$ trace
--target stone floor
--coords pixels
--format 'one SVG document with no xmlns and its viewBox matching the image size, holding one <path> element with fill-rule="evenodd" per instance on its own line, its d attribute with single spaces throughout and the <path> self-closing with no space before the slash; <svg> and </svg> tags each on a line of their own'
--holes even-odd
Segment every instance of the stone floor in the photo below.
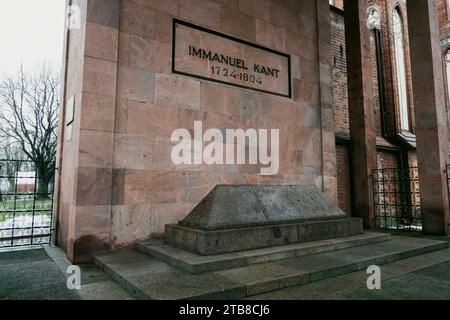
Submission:
<svg viewBox="0 0 450 320">
<path fill-rule="evenodd" d="M 34 299 L 80 299 L 79 295 L 74 292 L 67 289 L 65 277 L 64 276 L 43 249 L 35 250 L 16 251 L 7 253 L 0 253 L 0 300 L 9 299 L 19 299 L 23 300 Z"/>
<path fill-rule="evenodd" d="M 66 259 L 65 255 L 59 248 L 47 246 L 43 248 L 6 252 L 0 252 L 0 300 L 107 300 L 112 300 L 133 299 L 132 297 L 93 264 L 81 265 L 81 290 L 69 290 L 67 287 L 66 272 L 70 262 Z"/>
<path fill-rule="evenodd" d="M 374 300 L 426 300 L 430 299 L 437 300 L 450 300 L 450 249 L 440 251 L 391 263 L 381 266 L 381 290 L 368 290 L 366 285 L 367 275 L 365 271 L 360 271 L 300 286 L 283 289 L 261 295 L 253 296 L 247 299 L 266 300 Z"/>
<path fill-rule="evenodd" d="M 450 248 L 398 261 L 381 266 L 382 289 L 373 291 L 366 288 L 366 280 L 368 276 L 364 271 L 360 271 L 299 286 L 279 290 L 251 297 L 247 299 L 267 299 L 271 300 L 282 299 L 344 299 L 348 300 L 359 299 L 450 299 Z M 58 248 L 48 247 L 38 249 L 8 252 L 0 252 L 0 300 L 7 299 L 37 299 L 41 300 L 56 299 L 105 299 L 109 300 L 132 299 L 132 297 L 115 282 L 94 265 L 82 265 L 82 281 L 81 290 L 67 290 L 65 272 L 70 264 L 63 254 Z"/>
</svg>

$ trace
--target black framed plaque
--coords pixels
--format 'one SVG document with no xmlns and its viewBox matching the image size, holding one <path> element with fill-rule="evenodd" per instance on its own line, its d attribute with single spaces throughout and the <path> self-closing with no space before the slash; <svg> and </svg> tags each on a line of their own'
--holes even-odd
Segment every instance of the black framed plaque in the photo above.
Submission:
<svg viewBox="0 0 450 320">
<path fill-rule="evenodd" d="M 291 79 L 291 63 L 289 55 L 269 48 L 195 25 L 178 19 L 173 19 L 172 73 L 178 74 L 252 90 L 289 98 L 292 98 Z"/>
</svg>

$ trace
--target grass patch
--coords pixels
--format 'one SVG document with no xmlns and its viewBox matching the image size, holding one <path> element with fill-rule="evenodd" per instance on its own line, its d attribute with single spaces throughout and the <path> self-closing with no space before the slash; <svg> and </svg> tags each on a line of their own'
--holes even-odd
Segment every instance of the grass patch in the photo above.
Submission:
<svg viewBox="0 0 450 320">
<path fill-rule="evenodd" d="M 8 200 L 0 201 L 0 211 L 5 210 L 13 210 L 15 206 L 17 210 L 18 209 L 33 209 L 33 205 L 37 209 L 51 209 L 52 204 L 52 200 L 50 199 L 36 199 L 35 201 L 32 199 L 16 199 L 15 201 L 13 200 Z"/>
<path fill-rule="evenodd" d="M 33 211 L 33 207 L 36 210 L 46 210 L 51 211 L 52 207 L 52 199 L 38 199 L 34 201 L 33 199 L 16 199 L 16 201 L 12 200 L 8 200 L 0 201 L 0 223 L 12 218 L 14 213 L 10 212 L 5 212 L 11 210 L 18 210 L 15 215 L 16 217 L 23 216 L 32 216 L 33 212 L 35 216 L 46 215 L 50 216 L 52 214 L 49 212 Z"/>
</svg>

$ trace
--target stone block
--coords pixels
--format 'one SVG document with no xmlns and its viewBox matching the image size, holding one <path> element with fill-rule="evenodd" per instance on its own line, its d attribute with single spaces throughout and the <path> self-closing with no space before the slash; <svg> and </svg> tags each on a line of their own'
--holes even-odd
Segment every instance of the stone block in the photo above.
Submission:
<svg viewBox="0 0 450 320">
<path fill-rule="evenodd" d="M 118 43 L 119 47 L 118 54 L 118 66 L 123 67 L 128 67 L 129 65 L 129 60 L 130 40 L 130 34 L 125 32 L 119 32 L 119 39 Z"/>
<path fill-rule="evenodd" d="M 239 9 L 239 3 L 242 1 L 238 0 L 211 0 L 211 1 L 219 4 L 223 7 L 228 7 L 232 9 L 237 10 Z"/>
<path fill-rule="evenodd" d="M 218 29 L 220 25 L 220 11 L 221 7 L 220 4 L 209 1 L 199 0 L 180 0 L 180 14 L 181 18 L 196 22 L 208 27 Z"/>
<path fill-rule="evenodd" d="M 222 32 L 230 34 L 249 41 L 256 41 L 256 24 L 255 17 L 246 14 L 232 9 L 228 7 L 222 7 L 221 12 L 220 29 Z"/>
<path fill-rule="evenodd" d="M 86 23 L 86 30 L 85 55 L 90 57 L 102 59 L 109 61 L 116 62 L 118 57 L 118 31 L 117 29 L 93 23 Z"/>
<path fill-rule="evenodd" d="M 156 18 L 157 10 L 150 7 L 146 6 L 141 2 L 133 1 L 122 1 L 120 31 L 140 36 L 147 39 L 154 39 L 156 34 L 157 25 Z"/>
<path fill-rule="evenodd" d="M 76 220 L 76 232 L 75 236 L 78 238 L 85 236 L 94 236 L 100 239 L 108 239 L 111 232 L 110 218 L 111 216 L 111 206 L 107 205 L 105 206 L 78 206 L 75 208 Z"/>
<path fill-rule="evenodd" d="M 198 228 L 205 230 L 271 224 L 279 224 L 308 219 L 333 218 L 341 218 L 346 215 L 335 205 L 329 202 L 319 190 L 312 186 L 274 186 L 266 185 L 250 186 L 240 185 L 236 186 L 220 185 L 214 188 L 194 209 L 180 224 L 187 227 Z"/>
<path fill-rule="evenodd" d="M 112 245 L 125 246 L 135 242 L 149 237 L 153 230 L 152 224 L 154 220 L 152 209 L 150 205 L 133 205 L 131 206 L 113 206 L 112 209 L 111 221 Z"/>
<path fill-rule="evenodd" d="M 81 114 L 80 129 L 93 130 L 114 132 L 115 99 L 115 97 L 84 93 L 82 99 L 82 109 Z"/>
<path fill-rule="evenodd" d="M 211 255 L 234 252 L 259 248 L 283 245 L 297 242 L 297 229 L 295 224 L 289 225 L 265 226 L 251 228 L 240 228 L 211 231 L 207 231 L 174 225 L 166 225 L 166 243 L 201 255 Z"/>
<path fill-rule="evenodd" d="M 178 128 L 177 123 L 177 110 L 173 108 L 168 108 L 164 106 L 141 102 L 129 101 L 128 104 L 127 131 L 128 134 L 137 134 L 146 135 L 154 139 L 158 138 L 169 139 L 173 131 Z"/>
<path fill-rule="evenodd" d="M 199 110 L 200 108 L 200 81 L 192 79 L 192 78 L 161 74 L 156 74 L 155 93 L 155 103 L 162 106 L 169 107 L 185 108 Z"/>
<path fill-rule="evenodd" d="M 270 0 L 246 0 L 242 1 L 239 1 L 239 9 L 240 11 L 253 16 L 259 19 L 261 19 L 265 21 L 270 22 Z"/>
<path fill-rule="evenodd" d="M 115 96 L 116 92 L 117 68 L 117 63 L 104 60 L 86 57 L 84 67 L 84 73 L 83 92 L 88 93 L 110 96 Z"/>
<path fill-rule="evenodd" d="M 298 16 L 298 33 L 302 35 L 309 38 L 314 39 L 317 37 L 317 22 L 315 18 L 313 16 L 305 14 L 300 13 Z"/>
<path fill-rule="evenodd" d="M 210 255 L 277 246 L 301 242 L 305 242 L 357 235 L 363 232 L 361 219 L 355 218 L 346 218 L 344 213 L 335 205 L 329 202 L 321 192 L 315 187 L 309 186 L 231 185 L 218 185 L 177 225 L 165 225 L 165 243 L 202 255 Z M 186 185 L 190 183 L 185 181 Z"/>
<path fill-rule="evenodd" d="M 125 204 L 157 203 L 171 203 L 176 202 L 177 197 L 176 182 L 177 172 L 166 170 L 161 171 L 149 170 L 127 170 L 126 177 L 125 189 L 124 194 Z"/>
<path fill-rule="evenodd" d="M 112 167 L 113 155 L 113 136 L 112 132 L 108 132 L 89 130 L 81 130 L 80 134 L 79 159 L 79 165 L 82 167 L 95 167 L 108 168 Z"/>
<path fill-rule="evenodd" d="M 99 24 L 113 28 L 117 28 L 119 24 L 120 8 L 120 0 L 89 0 L 87 10 L 87 21 L 93 22 Z"/>
<path fill-rule="evenodd" d="M 150 7 L 169 14 L 174 16 L 178 16 L 179 14 L 179 1 L 177 0 L 163 0 L 165 1 L 157 0 L 147 0 L 143 2 L 146 4 L 144 5 Z"/>
<path fill-rule="evenodd" d="M 276 25 L 278 25 L 289 31 L 297 33 L 298 31 L 299 25 L 298 21 L 297 12 L 283 5 L 271 1 L 270 8 L 270 22 Z M 298 42 L 300 39 L 295 40 Z"/>
<path fill-rule="evenodd" d="M 219 86 L 215 84 L 208 82 L 201 82 L 200 86 L 201 86 L 200 92 L 201 96 L 201 110 L 208 112 L 219 113 L 221 114 L 232 115 L 237 113 L 238 103 L 238 95 L 239 91 L 235 89 L 223 86 Z"/>
<path fill-rule="evenodd" d="M 154 72 L 146 70 L 138 69 L 131 68 L 119 67 L 118 88 L 118 97 L 121 99 L 126 99 L 141 102 L 152 103 L 154 98 L 155 76 Z"/>
<path fill-rule="evenodd" d="M 158 11 L 155 16 L 156 22 L 156 33 L 154 36 L 155 40 L 171 45 L 172 37 L 172 24 L 174 16 L 160 11 Z"/>
<path fill-rule="evenodd" d="M 171 54 L 170 44 L 168 44 L 153 40 L 143 38 L 139 36 L 132 35 L 130 36 L 129 59 L 129 67 L 147 70 L 159 73 L 171 73 L 171 62 L 168 58 Z"/>
<path fill-rule="evenodd" d="M 111 200 L 112 174 L 112 169 L 106 168 L 78 168 L 76 175 L 77 175 L 76 206 L 94 206 L 111 205 Z"/>
<path fill-rule="evenodd" d="M 152 168 L 154 141 L 149 137 L 145 135 L 123 134 L 116 134 L 114 144 L 114 166 L 117 168 L 124 168 L 136 170 L 143 170 Z"/>
</svg>

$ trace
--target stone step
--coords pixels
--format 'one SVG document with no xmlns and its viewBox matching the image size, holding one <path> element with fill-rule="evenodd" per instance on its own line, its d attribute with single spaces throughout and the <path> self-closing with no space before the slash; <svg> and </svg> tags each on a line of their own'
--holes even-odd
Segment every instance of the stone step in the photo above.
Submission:
<svg viewBox="0 0 450 320">
<path fill-rule="evenodd" d="M 261 263 L 284 259 L 304 256 L 314 254 L 353 247 L 371 244 L 391 240 L 391 235 L 383 233 L 365 232 L 364 234 L 356 236 L 319 241 L 286 245 L 224 254 L 208 256 L 204 256 L 186 251 L 166 244 L 162 241 L 158 241 L 152 240 L 136 244 L 136 250 L 154 257 L 171 265 L 182 269 L 191 273 L 198 273 L 210 271 L 216 271 L 246 266 Z"/>
<path fill-rule="evenodd" d="M 361 218 L 352 218 L 345 217 L 329 219 L 307 220 L 285 222 L 277 224 L 272 224 L 253 226 L 207 230 L 188 227 L 181 225 L 165 225 L 165 240 L 167 244 L 201 255 L 215 255 L 276 246 L 316 241 L 359 235 L 363 234 L 363 222 Z"/>
<path fill-rule="evenodd" d="M 443 249 L 448 248 L 447 242 L 416 238 L 392 236 L 392 240 L 339 250 L 263 263 L 225 270 L 193 274 L 181 269 L 172 266 L 164 262 L 134 250 L 116 252 L 94 257 L 95 264 L 115 280 L 124 288 L 138 299 L 167 299 L 171 300 L 182 299 L 239 299 L 283 288 L 300 285 L 364 269 L 371 265 L 381 265 Z"/>
</svg>

